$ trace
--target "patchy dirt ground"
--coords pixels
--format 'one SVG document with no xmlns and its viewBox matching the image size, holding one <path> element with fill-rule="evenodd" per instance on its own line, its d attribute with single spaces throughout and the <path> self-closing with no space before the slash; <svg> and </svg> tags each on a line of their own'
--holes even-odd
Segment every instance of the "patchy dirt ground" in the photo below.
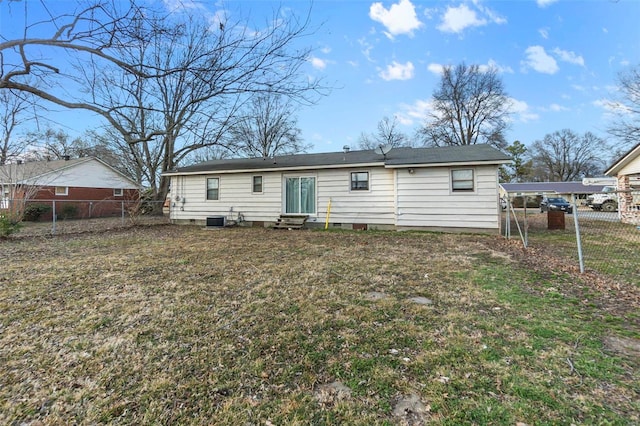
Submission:
<svg viewBox="0 0 640 426">
<path fill-rule="evenodd" d="M 208 229 L 165 225 L 84 229 L 63 235 L 27 234 L 0 243 L 0 423 L 6 424 L 330 424 L 595 424 L 640 423 L 638 344 L 640 334 L 638 288 L 592 272 L 585 276 L 542 250 L 523 250 L 517 242 L 489 236 L 422 233 L 287 231 L 260 229 Z"/>
</svg>

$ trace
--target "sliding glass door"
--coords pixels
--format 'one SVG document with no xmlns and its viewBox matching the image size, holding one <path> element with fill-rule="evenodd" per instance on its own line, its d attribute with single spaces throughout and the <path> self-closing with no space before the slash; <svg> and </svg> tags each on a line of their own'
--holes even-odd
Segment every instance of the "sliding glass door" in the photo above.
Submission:
<svg viewBox="0 0 640 426">
<path fill-rule="evenodd" d="M 315 214 L 316 210 L 316 189 L 315 185 L 316 179 L 315 177 L 285 177 L 285 213 L 290 214 Z"/>
</svg>

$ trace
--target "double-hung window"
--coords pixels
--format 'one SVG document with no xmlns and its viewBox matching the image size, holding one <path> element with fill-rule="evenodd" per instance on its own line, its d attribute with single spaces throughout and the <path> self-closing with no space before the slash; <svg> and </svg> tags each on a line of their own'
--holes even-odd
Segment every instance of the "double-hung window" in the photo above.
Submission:
<svg viewBox="0 0 640 426">
<path fill-rule="evenodd" d="M 262 193 L 263 191 L 263 177 L 258 175 L 252 177 L 252 193 Z"/>
<path fill-rule="evenodd" d="M 451 171 L 451 185 L 452 191 L 457 192 L 473 192 L 475 189 L 474 177 L 474 173 L 473 169 L 458 169 Z"/>
<path fill-rule="evenodd" d="M 219 198 L 219 178 L 215 177 L 216 178 L 207 178 L 206 181 L 206 199 L 209 200 L 218 200 Z"/>
<path fill-rule="evenodd" d="M 350 178 L 351 183 L 350 187 L 351 191 L 369 191 L 369 172 L 351 172 L 351 180 Z"/>
</svg>

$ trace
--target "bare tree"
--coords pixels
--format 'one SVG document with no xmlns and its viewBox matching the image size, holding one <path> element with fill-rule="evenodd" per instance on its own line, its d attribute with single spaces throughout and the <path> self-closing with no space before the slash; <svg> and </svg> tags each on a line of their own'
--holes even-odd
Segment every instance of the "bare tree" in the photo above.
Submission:
<svg viewBox="0 0 640 426">
<path fill-rule="evenodd" d="M 267 24 L 253 29 L 247 20 L 221 21 L 213 26 L 204 20 L 187 19 L 181 14 L 165 14 L 139 8 L 133 2 L 122 11 L 114 4 L 97 4 L 70 17 L 70 22 L 65 24 L 54 22 L 60 29 L 49 39 L 37 41 L 42 45 L 59 48 L 78 55 L 73 75 L 75 84 L 81 80 L 85 97 L 78 101 L 71 101 L 21 83 L 18 76 L 44 70 L 43 78 L 50 78 L 56 69 L 51 64 L 29 59 L 23 52 L 25 47 L 35 42 L 27 38 L 0 44 L 0 53 L 10 49 L 17 49 L 22 59 L 21 66 L 0 76 L 0 87 L 27 91 L 62 106 L 89 110 L 101 115 L 117 133 L 120 145 L 135 161 L 140 175 L 144 175 L 157 199 L 164 199 L 168 189 L 168 179 L 161 173 L 172 169 L 194 151 L 222 143 L 222 136 L 232 123 L 238 108 L 252 95 L 266 93 L 282 95 L 303 103 L 313 103 L 323 91 L 322 80 L 310 81 L 302 71 L 311 50 L 293 48 L 309 31 L 308 16 L 301 20 L 289 13 L 284 18 L 277 11 Z"/>
<path fill-rule="evenodd" d="M 496 69 L 481 70 L 480 66 L 461 63 L 455 67 L 447 66 L 443 70 L 439 86 L 433 91 L 433 110 L 423 127 L 418 131 L 418 135 L 426 145 L 436 146 L 457 145 L 471 145 L 481 143 L 488 143 L 498 147 L 504 147 L 506 143 L 504 133 L 508 126 L 509 101 L 501 80 Z"/>
<path fill-rule="evenodd" d="M 617 112 L 615 121 L 610 125 L 608 130 L 610 134 L 622 143 L 621 152 L 626 147 L 636 144 L 640 141 L 640 63 L 629 70 L 619 74 L 618 83 L 618 91 L 619 95 L 618 99 L 609 103 L 610 107 Z"/>
<path fill-rule="evenodd" d="M 531 154 L 534 170 L 534 179 L 541 181 L 568 181 L 579 180 L 584 177 L 600 175 L 604 166 L 603 154 L 606 150 L 606 142 L 589 131 L 581 136 L 568 129 L 564 129 L 550 134 L 545 135 L 544 139 L 535 141 L 531 147 Z"/>
<path fill-rule="evenodd" d="M 394 117 L 392 121 L 389 117 L 386 116 L 377 123 L 377 132 L 368 134 L 363 132 L 359 139 L 359 149 L 374 149 L 380 146 L 389 145 L 394 148 L 396 147 L 413 146 L 408 136 L 398 129 L 398 124 L 397 117 Z"/>
<path fill-rule="evenodd" d="M 297 121 L 292 104 L 283 96 L 265 93 L 258 95 L 251 99 L 247 108 L 242 112 L 240 117 L 230 128 L 229 145 L 234 151 L 250 157 L 260 157 L 267 158 L 275 155 L 292 154 L 306 151 L 310 146 L 303 143 L 300 130 L 297 126 Z"/>
<path fill-rule="evenodd" d="M 18 136 L 17 131 L 28 121 L 34 117 L 32 113 L 34 106 L 33 100 L 29 94 L 21 93 L 17 93 L 12 90 L 0 90 L 0 165 L 6 164 L 9 160 L 17 158 L 24 150 L 26 142 L 24 138 Z"/>
</svg>

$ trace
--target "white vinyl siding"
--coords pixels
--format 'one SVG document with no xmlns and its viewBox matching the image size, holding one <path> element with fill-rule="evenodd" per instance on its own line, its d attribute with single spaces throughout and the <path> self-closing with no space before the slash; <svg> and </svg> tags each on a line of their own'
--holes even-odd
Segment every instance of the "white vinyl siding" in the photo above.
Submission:
<svg viewBox="0 0 640 426">
<path fill-rule="evenodd" d="M 618 172 L 618 175 L 625 175 L 640 174 L 640 155 L 639 155 L 628 164 L 624 167 Z"/>
<path fill-rule="evenodd" d="M 171 177 L 171 199 L 179 208 L 171 210 L 171 219 L 180 220 L 205 220 L 207 216 L 220 215 L 235 220 L 240 212 L 246 221 L 274 221 L 282 213 L 281 192 L 281 172 L 263 173 L 263 194 L 258 197 L 252 191 L 250 183 L 252 174 L 247 173 L 239 174 L 218 174 L 220 191 L 218 200 L 214 203 L 206 201 L 203 195 L 203 188 L 206 188 L 206 175 L 180 176 Z"/>
<path fill-rule="evenodd" d="M 473 192 L 465 191 L 456 192 L 451 190 L 451 168 L 446 167 L 432 168 L 416 168 L 414 174 L 409 174 L 407 170 L 398 169 L 398 181 L 397 194 L 398 216 L 397 225 L 409 227 L 454 228 L 499 229 L 499 224 L 497 177 L 497 168 L 493 166 L 479 166 L 473 168 L 475 189 Z"/>
<path fill-rule="evenodd" d="M 328 203 L 331 198 L 330 223 L 362 223 L 374 225 L 394 225 L 395 220 L 394 189 L 394 171 L 380 167 L 363 170 L 352 169 L 348 170 L 343 169 L 325 170 L 318 172 L 318 216 L 320 220 L 325 220 Z M 351 173 L 357 171 L 369 172 L 369 191 L 352 191 L 350 185 Z"/>
<path fill-rule="evenodd" d="M 315 213 L 310 215 L 308 221 L 324 224 L 329 200 L 331 201 L 330 223 L 381 225 L 395 225 L 399 227 L 499 229 L 499 220 L 497 178 L 497 166 L 473 166 L 475 192 L 451 192 L 451 167 L 414 168 L 414 173 L 410 174 L 408 169 L 387 169 L 380 167 L 311 170 L 298 173 L 276 171 L 263 173 L 263 194 L 258 197 L 252 192 L 252 173 L 229 173 L 219 174 L 220 196 L 216 203 L 207 202 L 202 195 L 207 175 L 175 176 L 171 178 L 172 200 L 179 207 L 171 211 L 171 220 L 205 220 L 207 216 L 222 215 L 233 220 L 240 212 L 246 221 L 275 222 L 279 215 L 285 213 L 285 178 L 293 176 L 316 176 Z M 369 191 L 351 191 L 351 172 L 369 171 Z"/>
</svg>

